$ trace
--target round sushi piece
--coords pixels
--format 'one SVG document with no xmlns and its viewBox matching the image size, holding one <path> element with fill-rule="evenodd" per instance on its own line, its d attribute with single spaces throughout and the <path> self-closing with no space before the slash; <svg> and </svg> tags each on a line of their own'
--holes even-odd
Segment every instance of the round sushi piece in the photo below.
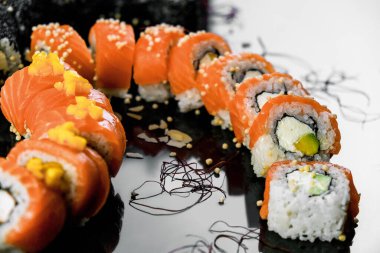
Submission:
<svg viewBox="0 0 380 253">
<path fill-rule="evenodd" d="M 31 100 L 41 92 L 46 89 L 53 88 L 55 83 L 64 81 L 64 67 L 56 54 L 42 52 L 34 55 L 31 65 L 15 72 L 12 76 L 7 79 L 1 90 L 1 110 L 8 121 L 12 124 L 13 130 L 18 135 L 24 135 L 28 133 L 25 125 L 25 110 L 29 105 Z"/>
<path fill-rule="evenodd" d="M 249 146 L 252 156 L 251 162 L 255 173 L 258 177 L 265 177 L 268 170 L 272 163 L 283 160 L 322 161 L 328 161 L 333 154 L 339 153 L 340 149 L 340 133 L 336 119 L 336 115 L 333 115 L 326 107 L 321 105 L 312 98 L 302 97 L 291 95 L 279 95 L 266 102 L 257 116 L 249 130 Z"/>
<path fill-rule="evenodd" d="M 83 218 L 93 217 L 104 203 L 109 191 L 109 180 L 108 171 L 104 169 L 105 164 L 101 165 L 99 161 L 101 157 L 93 151 L 86 150 L 86 146 L 81 149 L 77 149 L 70 146 L 62 145 L 49 139 L 42 140 L 24 140 L 16 144 L 7 157 L 8 160 L 29 171 L 49 188 L 62 193 L 65 197 L 68 204 L 72 218 L 78 221 Z M 78 141 L 78 139 L 66 138 L 70 142 Z"/>
<path fill-rule="evenodd" d="M 87 140 L 89 146 L 97 151 L 106 161 L 111 175 L 115 177 L 119 170 L 123 159 L 126 146 L 126 138 L 124 129 L 119 119 L 113 114 L 96 105 L 94 101 L 82 96 L 76 96 L 74 103 L 67 106 L 63 106 L 55 108 L 43 114 L 36 120 L 32 128 L 30 128 L 31 135 L 33 139 L 37 139 L 46 138 L 50 129 L 61 126 L 68 122 L 72 122 L 73 126 L 77 129 L 79 135 L 83 137 Z"/>
<path fill-rule="evenodd" d="M 119 97 L 125 97 L 130 87 L 135 46 L 135 39 L 133 29 L 131 26 L 117 20 L 111 19 L 99 19 L 92 27 L 89 34 L 89 40 L 95 61 L 95 69 L 96 75 L 95 79 L 96 87 L 100 89 L 107 94 Z"/>
<path fill-rule="evenodd" d="M 185 112 L 199 108 L 203 105 L 202 102 L 200 93 L 196 87 L 196 81 L 200 67 L 208 65 L 220 56 L 230 53 L 230 48 L 226 41 L 221 37 L 212 33 L 201 31 L 196 33 L 191 33 L 181 38 L 176 45 L 172 48 L 169 59 L 169 68 L 168 77 L 172 93 L 175 95 L 175 99 L 178 100 L 178 105 L 181 112 Z"/>
<path fill-rule="evenodd" d="M 57 54 L 61 60 L 67 64 L 85 78 L 90 81 L 92 81 L 94 76 L 94 62 L 91 57 L 91 53 L 82 37 L 70 26 L 66 25 L 61 25 L 57 23 L 52 23 L 45 25 L 40 25 L 33 27 L 33 31 L 31 38 L 30 54 L 33 55 L 38 51 L 53 52 Z"/>
<path fill-rule="evenodd" d="M 272 165 L 267 175 L 264 196 L 264 201 L 260 211 L 261 219 L 268 219 L 268 229 L 277 233 L 283 238 L 298 239 L 304 241 L 309 241 L 313 242 L 317 238 L 323 241 L 330 241 L 334 239 L 343 240 L 345 236 L 343 233 L 345 223 L 348 219 L 353 220 L 359 212 L 359 204 L 360 196 L 355 187 L 351 173 L 348 169 L 337 165 L 326 162 L 310 162 L 282 161 Z"/>
<path fill-rule="evenodd" d="M 236 89 L 236 93 L 229 105 L 229 114 L 234 132 L 238 142 L 242 142 L 247 146 L 249 137 L 248 134 L 249 129 L 257 115 L 268 100 L 279 95 L 286 95 L 307 96 L 308 92 L 303 87 L 301 83 L 297 80 L 293 79 L 290 75 L 281 73 L 270 73 L 243 81 Z"/>
<path fill-rule="evenodd" d="M 29 171 L 10 162 L 4 160 L 0 162 L 0 200 L 1 204 L 0 209 L 0 252 L 37 252 L 41 250 L 56 237 L 63 227 L 66 216 L 66 208 L 64 200 L 59 193 L 48 188 Z"/>
<path fill-rule="evenodd" d="M 250 78 L 260 76 L 266 73 L 270 73 L 274 72 L 273 65 L 259 55 L 251 53 L 242 53 L 238 54 L 231 54 L 219 57 L 218 59 L 200 69 L 197 78 L 197 87 L 201 94 L 201 97 L 207 111 L 221 121 L 220 123 L 223 129 L 227 128 L 231 126 L 229 110 L 229 105 L 241 83 Z"/>
<path fill-rule="evenodd" d="M 11 14 L 8 10 L 8 6 L 7 9 L 0 5 L 0 87 L 5 83 L 6 78 L 16 71 L 23 67 L 17 41 L 17 30 L 15 26 L 15 20 Z"/>
<path fill-rule="evenodd" d="M 140 34 L 140 37 L 136 44 L 134 62 L 134 78 L 135 82 L 138 86 L 138 91 L 143 99 L 149 102 L 163 102 L 170 98 L 170 90 L 168 82 L 168 59 L 172 47 L 177 44 L 178 40 L 184 36 L 184 29 L 179 26 L 175 26 L 164 24 L 158 25 L 146 28 L 144 32 Z"/>
</svg>

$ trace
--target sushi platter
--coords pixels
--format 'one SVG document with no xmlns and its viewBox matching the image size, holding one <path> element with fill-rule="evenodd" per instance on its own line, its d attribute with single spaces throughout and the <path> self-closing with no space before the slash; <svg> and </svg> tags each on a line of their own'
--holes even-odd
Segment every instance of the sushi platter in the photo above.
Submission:
<svg viewBox="0 0 380 253">
<path fill-rule="evenodd" d="M 348 18 L 359 5 L 354 1 L 340 3 L 299 3 L 290 6 L 273 0 L 257 5 L 247 0 L 232 4 L 228 1 L 111 1 L 106 5 L 101 1 L 45 1 L 41 9 L 42 1 L 6 0 L 0 6 L 0 218 L 0 252 L 259 252 L 376 252 L 380 245 L 375 235 L 380 226 L 377 179 L 380 174 L 375 137 L 380 123 L 379 88 L 372 85 L 380 76 L 374 44 L 365 45 L 365 41 L 380 42 L 380 35 L 365 32 L 375 29 L 371 20 L 378 17 L 371 12 L 374 4 L 365 7 L 360 23 L 367 31 L 349 30 L 357 24 Z M 252 28 L 249 24 L 263 23 L 269 12 L 272 18 L 261 27 Z M 307 17 L 291 7 L 302 6 Z M 341 9 L 338 22 L 332 12 Z M 65 16 L 67 12 L 79 14 L 71 17 Z M 323 13 L 326 19 L 320 20 L 317 14 Z M 341 34 L 346 34 L 345 42 L 341 42 Z"/>
</svg>

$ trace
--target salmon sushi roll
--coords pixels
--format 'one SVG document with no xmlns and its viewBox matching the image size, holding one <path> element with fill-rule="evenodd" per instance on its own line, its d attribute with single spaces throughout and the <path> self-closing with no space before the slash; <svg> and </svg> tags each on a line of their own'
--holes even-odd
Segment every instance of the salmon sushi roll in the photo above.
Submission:
<svg viewBox="0 0 380 253">
<path fill-rule="evenodd" d="M 1 204 L 0 211 L 0 252 L 39 252 L 51 242 L 59 233 L 64 225 L 66 214 L 66 208 L 64 200 L 61 195 L 57 192 L 48 188 L 44 183 L 39 180 L 29 171 L 8 161 L 0 161 L 0 200 Z"/>
<path fill-rule="evenodd" d="M 86 151 L 87 147 L 83 145 L 79 136 L 74 136 L 64 138 L 67 145 L 62 145 L 50 139 L 38 140 L 25 140 L 18 143 L 10 152 L 7 158 L 9 161 L 29 171 L 49 188 L 62 193 L 66 200 L 73 220 L 78 221 L 84 218 L 89 218 L 96 214 L 99 209 L 99 205 L 104 202 L 104 195 L 108 195 L 109 189 L 104 188 L 109 179 L 103 167 L 99 167 L 100 163 L 97 160 L 102 158 L 95 153 L 90 151 Z M 104 192 L 99 192 L 98 187 L 102 188 Z"/>
<path fill-rule="evenodd" d="M 333 154 L 339 153 L 340 149 L 340 133 L 335 115 L 331 113 L 327 107 L 321 105 L 312 98 L 301 97 L 292 95 L 279 95 L 266 102 L 257 116 L 249 130 L 249 149 L 251 150 L 252 158 L 251 162 L 255 173 L 258 177 L 265 177 L 268 170 L 272 163 L 283 160 L 322 161 L 328 161 Z"/>
<path fill-rule="evenodd" d="M 273 65 L 259 55 L 251 53 L 242 53 L 238 54 L 230 54 L 219 58 L 208 65 L 200 69 L 197 78 L 197 87 L 201 94 L 201 97 L 207 111 L 216 118 L 215 122 L 221 125 L 223 129 L 230 127 L 231 125 L 229 113 L 229 105 L 235 94 L 237 89 L 241 83 L 250 78 L 260 76 L 264 74 L 274 72 Z"/>
<path fill-rule="evenodd" d="M 34 129 L 34 123 L 44 114 L 48 111 L 58 107 L 66 106 L 75 103 L 75 96 L 83 96 L 95 102 L 96 105 L 110 112 L 113 112 L 112 107 L 107 97 L 102 93 L 92 88 L 91 84 L 87 80 L 80 76 L 74 71 L 69 70 L 64 72 L 64 81 L 55 83 L 53 88 L 46 89 L 38 93 L 30 102 L 25 111 L 25 124 L 28 129 Z"/>
<path fill-rule="evenodd" d="M 59 107 L 47 112 L 39 117 L 33 126 L 35 127 L 30 129 L 32 138 L 37 139 L 46 138 L 49 130 L 67 122 L 72 122 L 74 126 L 78 131 L 79 135 L 85 138 L 88 142 L 89 147 L 95 149 L 106 161 L 111 175 L 116 176 L 123 159 L 126 146 L 126 139 L 124 129 L 118 118 L 113 114 L 97 106 L 94 101 L 89 100 L 85 97 L 75 97 L 75 103 L 68 106 Z"/>
<path fill-rule="evenodd" d="M 143 99 L 149 102 L 163 102 L 169 99 L 170 95 L 170 88 L 168 82 L 168 61 L 171 49 L 171 48 L 177 44 L 178 40 L 184 36 L 184 29 L 179 26 L 175 26 L 164 24 L 158 25 L 146 28 L 144 32 L 140 34 L 140 37 L 136 44 L 134 62 L 134 80 L 138 87 L 139 93 Z"/>
<path fill-rule="evenodd" d="M 360 196 L 355 187 L 351 173 L 348 169 L 338 165 L 326 162 L 308 162 L 286 161 L 273 164 L 270 169 L 267 176 L 265 185 L 264 200 L 260 212 L 261 219 L 268 219 L 268 229 L 277 233 L 283 238 L 300 239 L 298 240 L 314 242 L 317 238 L 323 241 L 331 241 L 334 239 L 345 241 L 344 226 L 347 220 L 353 221 L 359 212 L 359 204 Z"/>
<path fill-rule="evenodd" d="M 45 25 L 40 25 L 33 27 L 33 32 L 31 36 L 31 43 L 30 52 L 32 56 L 36 51 L 55 52 L 59 57 L 61 59 L 82 76 L 92 82 L 94 75 L 94 62 L 91 56 L 91 54 L 85 42 L 81 37 L 73 28 L 68 25 L 60 25 L 57 23 L 52 23 Z"/>
<path fill-rule="evenodd" d="M 135 46 L 135 39 L 133 29 L 131 26 L 117 20 L 111 19 L 99 19 L 92 27 L 89 34 L 89 41 L 95 61 L 95 71 L 96 75 L 95 79 L 96 87 L 98 88 L 107 94 L 119 97 L 125 97 L 130 87 Z"/>
<path fill-rule="evenodd" d="M 55 83 L 63 81 L 64 67 L 56 54 L 42 52 L 34 55 L 32 64 L 16 72 L 10 77 L 6 81 L 1 90 L 1 110 L 8 121 L 12 124 L 13 130 L 18 136 L 27 134 L 27 130 L 25 126 L 25 110 L 29 105 L 31 100 L 42 91 L 53 87 Z"/>
<path fill-rule="evenodd" d="M 174 94 L 181 112 L 185 112 L 199 108 L 203 105 L 200 93 L 196 87 L 196 81 L 200 67 L 208 65 L 220 56 L 230 53 L 230 47 L 224 39 L 216 34 L 201 31 L 196 33 L 191 33 L 181 38 L 176 45 L 172 48 L 169 59 L 169 70 L 168 75 L 171 91 Z"/>
<path fill-rule="evenodd" d="M 238 142 L 242 142 L 248 146 L 248 133 L 249 129 L 257 115 L 268 100 L 279 95 L 286 95 L 307 96 L 308 92 L 303 87 L 300 81 L 293 79 L 289 74 L 275 73 L 270 74 L 265 74 L 259 77 L 251 78 L 243 82 L 237 87 L 235 96 L 232 99 L 229 106 L 230 117 L 233 130 Z"/>
</svg>

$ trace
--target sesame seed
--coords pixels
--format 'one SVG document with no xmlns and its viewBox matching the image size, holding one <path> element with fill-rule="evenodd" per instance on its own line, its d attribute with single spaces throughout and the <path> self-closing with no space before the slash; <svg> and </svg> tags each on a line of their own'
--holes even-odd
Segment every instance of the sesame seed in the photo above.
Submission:
<svg viewBox="0 0 380 253">
<path fill-rule="evenodd" d="M 195 115 L 200 115 L 200 110 L 196 109 L 198 110 L 195 110 Z"/>
<path fill-rule="evenodd" d="M 216 167 L 214 170 L 215 175 L 216 174 L 220 174 L 221 170 L 219 167 Z"/>
<path fill-rule="evenodd" d="M 176 152 L 170 152 L 169 156 L 171 157 L 175 157 L 177 155 Z"/>
<path fill-rule="evenodd" d="M 236 143 L 235 146 L 237 148 L 241 148 L 241 143 Z"/>
<path fill-rule="evenodd" d="M 158 109 L 159 105 L 158 107 L 158 104 L 154 103 L 152 106 L 153 109 Z"/>
<path fill-rule="evenodd" d="M 258 200 L 256 203 L 257 206 L 260 207 L 262 206 L 263 202 L 262 200 Z"/>
<path fill-rule="evenodd" d="M 189 144 L 186 144 L 186 148 L 191 149 L 192 148 L 192 144 L 191 143 L 187 143 Z"/>
<path fill-rule="evenodd" d="M 213 162 L 214 161 L 210 158 L 207 158 L 205 161 L 205 162 L 207 165 L 211 165 Z"/>
<path fill-rule="evenodd" d="M 227 143 L 223 143 L 222 148 L 222 149 L 226 149 L 224 150 L 228 149 L 228 144 Z"/>
<path fill-rule="evenodd" d="M 232 141 L 235 143 L 237 142 L 237 138 L 235 136 L 235 139 L 234 137 Z"/>
<path fill-rule="evenodd" d="M 168 122 L 172 122 L 173 120 L 174 119 L 170 116 L 168 116 L 167 119 Z"/>
<path fill-rule="evenodd" d="M 138 102 L 141 101 L 141 97 L 140 96 L 136 96 L 135 100 Z"/>
<path fill-rule="evenodd" d="M 344 234 L 340 234 L 342 235 L 339 235 L 338 240 L 343 242 L 344 241 L 346 240 L 346 236 Z"/>
<path fill-rule="evenodd" d="M 220 205 L 224 204 L 225 198 L 226 197 L 221 197 L 219 200 L 219 204 L 222 204 Z"/>
</svg>

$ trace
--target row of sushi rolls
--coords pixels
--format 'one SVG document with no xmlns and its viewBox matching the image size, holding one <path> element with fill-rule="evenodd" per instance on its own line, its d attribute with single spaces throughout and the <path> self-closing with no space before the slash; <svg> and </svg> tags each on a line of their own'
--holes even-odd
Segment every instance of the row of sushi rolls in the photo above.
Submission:
<svg viewBox="0 0 380 253">
<path fill-rule="evenodd" d="M 317 239 L 324 241 L 345 240 L 344 227 L 346 222 L 356 220 L 360 196 L 355 188 L 350 170 L 329 162 L 331 156 L 340 152 L 340 134 L 335 114 L 312 98 L 300 82 L 287 74 L 276 72 L 272 64 L 260 55 L 252 53 L 233 53 L 225 39 L 211 32 L 186 33 L 183 27 L 164 24 L 148 27 L 139 35 L 136 43 L 132 26 L 115 19 L 98 19 L 89 32 L 89 50 L 84 39 L 70 26 L 53 23 L 33 27 L 29 56 L 31 64 L 16 71 L 6 80 L 1 90 L 1 109 L 18 141 L 5 158 L 0 159 L 0 250 L 40 251 L 57 236 L 66 222 L 79 223 L 96 215 L 105 203 L 110 187 L 110 177 L 116 176 L 123 160 L 126 146 L 126 137 L 122 124 L 114 112 L 106 95 L 127 98 L 132 77 L 137 85 L 140 96 L 148 102 L 162 103 L 173 97 L 178 103 L 179 110 L 184 113 L 204 106 L 210 115 L 214 116 L 213 123 L 225 129 L 232 128 L 237 140 L 252 152 L 251 164 L 257 177 L 266 177 L 265 189 L 259 217 L 267 221 L 268 229 L 277 232 L 281 237 L 313 242 Z M 0 55 L 1 63 L 10 65 L 16 58 L 9 53 Z"/>
</svg>

